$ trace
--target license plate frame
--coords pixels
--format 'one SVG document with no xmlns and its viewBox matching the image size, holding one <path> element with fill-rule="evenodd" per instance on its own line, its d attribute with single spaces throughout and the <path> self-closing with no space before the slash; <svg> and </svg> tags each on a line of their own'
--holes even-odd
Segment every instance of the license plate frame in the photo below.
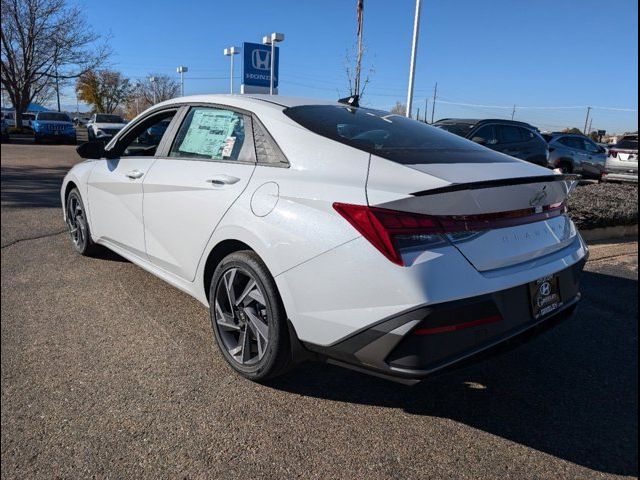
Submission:
<svg viewBox="0 0 640 480">
<path fill-rule="evenodd" d="M 549 315 L 562 307 L 563 303 L 560 288 L 560 277 L 556 274 L 544 277 L 529 283 L 530 302 L 531 312 L 534 319 L 539 319 Z"/>
</svg>

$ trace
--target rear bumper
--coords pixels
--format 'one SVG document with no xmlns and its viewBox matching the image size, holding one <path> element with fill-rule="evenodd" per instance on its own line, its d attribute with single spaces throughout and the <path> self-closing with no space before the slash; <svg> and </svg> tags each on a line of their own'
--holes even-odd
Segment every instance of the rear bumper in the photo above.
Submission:
<svg viewBox="0 0 640 480">
<path fill-rule="evenodd" d="M 631 182 L 638 183 L 638 176 L 637 172 L 633 173 L 615 172 L 605 172 L 602 177 L 603 182 L 604 181 L 627 182 Z"/>
<path fill-rule="evenodd" d="M 62 141 L 76 140 L 76 132 L 70 133 L 64 133 L 56 134 L 45 132 L 35 132 L 35 136 L 42 140 L 64 140 Z"/>
<path fill-rule="evenodd" d="M 321 346 L 305 343 L 305 347 L 331 362 L 382 376 L 413 383 L 434 373 L 459 365 L 464 361 L 477 358 L 479 354 L 520 343 L 568 318 L 573 314 L 580 299 L 579 280 L 586 261 L 585 259 L 558 273 L 559 277 L 562 306 L 552 314 L 536 319 L 531 314 L 528 284 L 472 298 L 417 308 L 386 319 L 332 346 Z M 461 329 L 446 328 L 453 325 L 466 325 Z M 479 319 L 494 319 L 489 322 L 473 322 Z M 415 334 L 418 330 L 427 334 Z"/>
</svg>

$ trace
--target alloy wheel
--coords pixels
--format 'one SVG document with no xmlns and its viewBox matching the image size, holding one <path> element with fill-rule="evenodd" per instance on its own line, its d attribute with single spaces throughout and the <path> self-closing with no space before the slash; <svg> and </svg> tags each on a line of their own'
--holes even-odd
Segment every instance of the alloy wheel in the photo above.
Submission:
<svg viewBox="0 0 640 480">
<path fill-rule="evenodd" d="M 243 269 L 235 267 L 226 271 L 219 279 L 215 294 L 214 317 L 215 325 L 224 346 L 232 359 L 240 365 L 247 366 L 257 363 L 264 357 L 269 343 L 269 317 L 265 296 L 253 275 Z"/>
<path fill-rule="evenodd" d="M 85 231 L 84 214 L 80 201 L 76 196 L 71 196 L 69 200 L 67 220 L 71 237 L 74 244 L 77 248 L 82 248 L 86 237 Z"/>
</svg>

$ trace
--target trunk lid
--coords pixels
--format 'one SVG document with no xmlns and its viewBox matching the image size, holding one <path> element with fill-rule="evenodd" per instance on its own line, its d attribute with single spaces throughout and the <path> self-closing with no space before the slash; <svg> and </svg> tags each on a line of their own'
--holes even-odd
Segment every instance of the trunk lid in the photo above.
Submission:
<svg viewBox="0 0 640 480">
<path fill-rule="evenodd" d="M 571 244 L 577 235 L 576 228 L 566 215 L 557 215 L 552 218 L 540 219 L 541 214 L 565 202 L 578 181 L 578 177 L 555 174 L 548 170 L 525 162 L 433 164 L 402 165 L 372 155 L 367 186 L 369 205 L 387 209 L 456 219 L 465 218 L 490 222 L 492 218 L 519 217 L 517 225 L 455 235 L 447 236 L 453 244 L 478 271 L 488 271 L 506 267 L 551 254 Z"/>
</svg>

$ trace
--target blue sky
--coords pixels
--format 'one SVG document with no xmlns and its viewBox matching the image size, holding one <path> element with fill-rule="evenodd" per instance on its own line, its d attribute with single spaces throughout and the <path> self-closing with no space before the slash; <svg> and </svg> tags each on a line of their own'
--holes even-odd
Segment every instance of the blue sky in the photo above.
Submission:
<svg viewBox="0 0 640 480">
<path fill-rule="evenodd" d="M 637 130 L 638 92 L 638 2 L 631 0 L 580 0 L 496 0 L 481 2 L 470 0 L 423 0 L 414 103 L 424 113 L 425 98 L 430 97 L 437 80 L 440 100 L 435 117 L 511 117 L 511 106 L 517 104 L 516 117 L 548 130 L 571 126 L 583 127 L 587 104 L 594 106 L 592 127 L 614 131 Z M 228 58 L 222 55 L 223 48 L 247 41 L 259 42 L 262 36 L 273 31 L 285 32 L 286 39 L 281 48 L 280 93 L 334 99 L 346 94 L 345 53 L 354 45 L 356 24 L 355 0 L 184 1 L 111 0 L 107 2 L 81 0 L 89 23 L 102 34 L 110 35 L 113 50 L 112 67 L 137 80 L 152 72 L 175 75 L 178 64 L 190 67 L 185 79 L 185 94 L 228 92 Z M 365 0 L 364 34 L 368 52 L 364 63 L 375 68 L 363 103 L 387 109 L 406 96 L 414 6 L 414 0 Z M 62 103 L 76 106 L 73 90 L 69 88 Z"/>
</svg>

